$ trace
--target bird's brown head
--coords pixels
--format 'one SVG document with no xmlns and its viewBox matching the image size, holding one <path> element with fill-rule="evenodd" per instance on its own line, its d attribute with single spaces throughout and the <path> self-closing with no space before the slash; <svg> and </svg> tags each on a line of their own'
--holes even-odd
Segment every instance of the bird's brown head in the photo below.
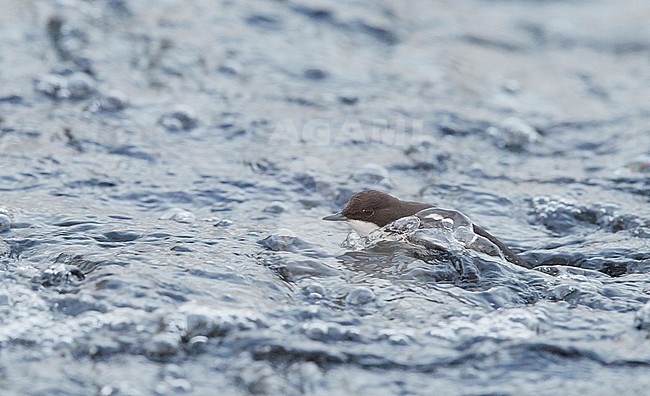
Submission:
<svg viewBox="0 0 650 396">
<path fill-rule="evenodd" d="M 341 214 L 349 219 L 371 222 L 381 227 L 397 219 L 394 215 L 390 216 L 390 212 L 395 210 L 399 205 L 400 201 L 396 198 L 388 194 L 374 190 L 364 190 L 352 196 L 348 203 L 343 209 Z"/>
<path fill-rule="evenodd" d="M 322 219 L 333 221 L 346 221 L 360 236 L 365 236 L 375 229 L 382 227 L 399 218 L 415 213 L 403 213 L 403 202 L 396 198 L 388 194 L 374 190 L 364 190 L 352 196 L 341 212 L 325 217 Z"/>
</svg>

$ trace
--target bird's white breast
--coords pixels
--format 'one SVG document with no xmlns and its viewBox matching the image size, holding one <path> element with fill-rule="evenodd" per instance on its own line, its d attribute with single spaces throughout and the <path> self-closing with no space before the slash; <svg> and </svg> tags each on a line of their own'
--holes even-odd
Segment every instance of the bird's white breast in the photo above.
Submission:
<svg viewBox="0 0 650 396">
<path fill-rule="evenodd" d="M 373 223 L 359 220 L 350 219 L 346 221 L 349 226 L 361 237 L 365 237 L 369 235 L 373 231 L 381 227 Z"/>
</svg>

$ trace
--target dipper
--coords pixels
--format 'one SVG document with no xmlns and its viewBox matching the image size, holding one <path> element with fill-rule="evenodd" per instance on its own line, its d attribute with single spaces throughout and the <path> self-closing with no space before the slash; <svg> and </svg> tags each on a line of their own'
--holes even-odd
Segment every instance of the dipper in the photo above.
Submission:
<svg viewBox="0 0 650 396">
<path fill-rule="evenodd" d="M 323 220 L 332 221 L 345 221 L 360 237 L 365 237 L 375 230 L 403 217 L 411 216 L 424 209 L 435 207 L 432 205 L 410 201 L 404 201 L 385 193 L 374 190 L 364 190 L 352 196 L 341 212 L 324 217 Z M 497 246 L 508 261 L 516 265 L 526 268 L 531 269 L 532 267 L 500 241 L 478 225 L 473 224 L 473 230 L 476 234 L 486 238 Z"/>
</svg>

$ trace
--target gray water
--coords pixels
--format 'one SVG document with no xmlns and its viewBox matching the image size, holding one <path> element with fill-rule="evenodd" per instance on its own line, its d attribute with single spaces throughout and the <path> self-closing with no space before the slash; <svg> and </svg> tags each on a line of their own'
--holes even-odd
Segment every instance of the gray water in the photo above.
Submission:
<svg viewBox="0 0 650 396">
<path fill-rule="evenodd" d="M 647 394 L 650 381 L 650 5 L 645 1 L 304 1 L 0 0 L 0 391 L 3 395 L 348 394 L 399 395 L 462 394 Z M 518 268 L 503 260 L 462 253 L 417 255 L 407 246 L 388 241 L 361 247 L 345 226 L 319 220 L 340 209 L 354 192 L 368 188 L 461 211 L 521 254 L 535 269 Z"/>
</svg>

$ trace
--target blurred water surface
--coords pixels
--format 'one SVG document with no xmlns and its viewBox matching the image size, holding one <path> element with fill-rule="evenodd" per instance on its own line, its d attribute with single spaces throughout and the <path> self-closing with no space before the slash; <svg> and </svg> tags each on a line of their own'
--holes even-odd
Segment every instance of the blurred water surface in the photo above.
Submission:
<svg viewBox="0 0 650 396">
<path fill-rule="evenodd" d="M 646 394 L 650 383 L 650 31 L 648 2 L 506 1 L 237 1 L 0 0 L 0 323 L 0 390 L 3 395 L 36 395 L 263 394 Z M 459 210 L 522 254 L 536 269 L 517 268 L 497 257 L 465 253 L 423 255 L 390 240 L 361 247 L 344 226 L 319 221 L 322 216 L 340 209 L 355 191 L 378 187 L 395 195 Z"/>
</svg>

